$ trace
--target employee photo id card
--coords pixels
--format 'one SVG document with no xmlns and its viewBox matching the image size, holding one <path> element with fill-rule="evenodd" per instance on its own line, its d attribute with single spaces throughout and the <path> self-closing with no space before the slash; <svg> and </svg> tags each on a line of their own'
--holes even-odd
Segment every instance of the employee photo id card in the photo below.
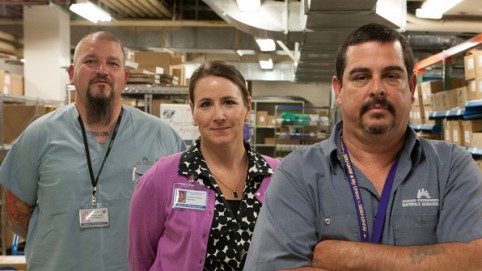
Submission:
<svg viewBox="0 0 482 271">
<path fill-rule="evenodd" d="M 207 191 L 198 191 L 198 190 L 175 187 L 173 193 L 173 208 L 181 208 L 199 210 L 206 210 L 207 200 Z"/>
<path fill-rule="evenodd" d="M 87 228 L 104 227 L 108 227 L 109 225 L 109 219 L 108 208 L 91 208 L 89 209 L 80 209 L 79 212 L 80 228 L 82 229 Z"/>
</svg>

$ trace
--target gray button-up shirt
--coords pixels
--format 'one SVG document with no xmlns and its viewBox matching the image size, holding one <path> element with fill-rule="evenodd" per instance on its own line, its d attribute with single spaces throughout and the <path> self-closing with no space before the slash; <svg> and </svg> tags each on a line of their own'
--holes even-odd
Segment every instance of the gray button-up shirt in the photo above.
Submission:
<svg viewBox="0 0 482 271">
<path fill-rule="evenodd" d="M 267 190 L 264 206 L 259 217 L 245 267 L 249 271 L 265 271 L 311 265 L 312 251 L 317 243 L 326 239 L 360 241 L 360 229 L 353 197 L 344 172 L 339 144 L 342 131 L 342 126 L 340 121 L 329 139 L 304 149 L 293 152 L 285 158 L 275 172 L 271 186 Z M 429 140 L 418 138 L 413 130 L 408 127 L 405 145 L 401 153 L 389 201 L 381 243 L 400 246 L 405 245 L 422 245 L 449 242 L 466 242 L 482 237 L 482 174 L 470 154 L 460 147 L 440 141 Z M 371 183 L 361 171 L 354 167 L 365 209 L 369 232 L 371 235 L 379 201 L 379 196 Z"/>
</svg>

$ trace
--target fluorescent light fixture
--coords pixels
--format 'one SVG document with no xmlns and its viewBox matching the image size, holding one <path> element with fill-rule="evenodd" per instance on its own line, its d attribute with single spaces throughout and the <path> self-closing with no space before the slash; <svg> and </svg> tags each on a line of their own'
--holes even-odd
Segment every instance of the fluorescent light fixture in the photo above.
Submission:
<svg viewBox="0 0 482 271">
<path fill-rule="evenodd" d="M 464 0 L 426 0 L 419 9 L 416 10 L 416 16 L 420 18 L 437 19 L 441 19 L 443 14 L 454 7 L 458 4 Z"/>
<path fill-rule="evenodd" d="M 260 8 L 261 4 L 261 0 L 236 0 L 237 3 L 240 11 L 245 12 L 255 12 Z"/>
<path fill-rule="evenodd" d="M 260 48 L 261 51 L 264 52 L 275 51 L 276 49 L 276 43 L 271 39 L 261 39 L 257 38 L 255 39 L 257 43 Z"/>
<path fill-rule="evenodd" d="M 74 12 L 88 20 L 96 24 L 99 20 L 100 21 L 106 22 L 111 21 L 111 16 L 107 12 L 91 2 L 86 0 L 77 0 L 76 3 L 71 5 L 69 9 Z"/>
</svg>

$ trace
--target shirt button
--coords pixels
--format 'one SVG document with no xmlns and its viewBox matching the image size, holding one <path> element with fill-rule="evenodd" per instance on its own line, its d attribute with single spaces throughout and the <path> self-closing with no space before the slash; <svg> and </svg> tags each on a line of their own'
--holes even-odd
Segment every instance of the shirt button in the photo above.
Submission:
<svg viewBox="0 0 482 271">
<path fill-rule="evenodd" d="M 329 218 L 325 218 L 324 221 L 325 225 L 330 225 L 331 223 L 331 219 Z"/>
<path fill-rule="evenodd" d="M 260 196 L 262 194 L 260 192 L 256 192 L 255 195 L 256 196 Z"/>
</svg>

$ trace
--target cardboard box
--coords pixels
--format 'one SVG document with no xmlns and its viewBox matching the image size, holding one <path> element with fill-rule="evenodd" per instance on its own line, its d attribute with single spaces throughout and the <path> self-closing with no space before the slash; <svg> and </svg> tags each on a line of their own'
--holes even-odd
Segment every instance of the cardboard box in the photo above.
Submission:
<svg viewBox="0 0 482 271">
<path fill-rule="evenodd" d="M 477 119 L 475 120 L 463 120 L 462 123 L 462 127 L 464 138 L 464 146 L 472 147 L 473 145 L 473 133 L 482 132 L 482 119 Z"/>
<path fill-rule="evenodd" d="M 444 119 L 442 123 L 443 124 L 444 140 L 444 141 L 448 143 L 452 143 L 452 139 L 451 126 L 450 128 L 451 123 L 446 119 Z"/>
<path fill-rule="evenodd" d="M 268 126 L 268 112 L 266 111 L 257 111 L 256 114 L 256 126 Z"/>
<path fill-rule="evenodd" d="M 134 56 L 134 60 L 139 64 L 138 68 L 143 69 L 154 70 L 158 67 L 163 68 L 163 73 L 167 73 L 170 69 L 171 61 L 172 54 L 164 52 L 147 52 L 139 51 L 141 52 L 136 52 Z"/>
<path fill-rule="evenodd" d="M 455 90 L 457 94 L 457 100 L 458 108 L 462 109 L 465 108 L 465 105 L 469 99 L 470 95 L 469 90 L 470 89 L 467 86 L 461 87 L 455 89 Z"/>
<path fill-rule="evenodd" d="M 478 77 L 468 81 L 468 91 L 470 100 L 473 100 L 482 99 L 482 77 Z"/>
<path fill-rule="evenodd" d="M 265 138 L 264 139 L 264 144 L 271 145 L 275 144 L 275 138 L 273 137 L 267 137 Z"/>
<path fill-rule="evenodd" d="M 472 50 L 467 52 L 467 54 L 464 58 L 464 68 L 465 80 L 469 80 L 473 79 L 477 77 L 482 77 L 482 50 Z"/>
<path fill-rule="evenodd" d="M 448 121 L 452 123 L 450 125 L 452 136 L 452 143 L 463 146 L 465 145 L 464 136 L 462 128 L 461 120 L 450 120 Z"/>
<path fill-rule="evenodd" d="M 431 95 L 439 92 L 443 90 L 443 81 L 439 80 L 437 81 L 431 81 L 423 82 L 420 84 L 420 90 L 421 94 L 419 97 L 421 96 L 422 102 L 424 104 L 431 104 Z"/>
<path fill-rule="evenodd" d="M 20 96 L 24 96 L 24 80 L 22 75 L 11 73 L 8 71 L 0 70 L 0 93 L 7 95 Z"/>
<path fill-rule="evenodd" d="M 4 113 L 3 134 L 5 143 L 11 143 L 15 141 L 17 137 L 21 134 L 26 127 L 37 118 L 43 115 L 47 112 L 47 107 L 40 105 L 16 105 L 4 104 L 3 107 Z"/>
<path fill-rule="evenodd" d="M 482 148 L 482 132 L 475 132 L 473 133 L 472 134 L 472 142 L 471 147 L 476 148 Z"/>
</svg>

